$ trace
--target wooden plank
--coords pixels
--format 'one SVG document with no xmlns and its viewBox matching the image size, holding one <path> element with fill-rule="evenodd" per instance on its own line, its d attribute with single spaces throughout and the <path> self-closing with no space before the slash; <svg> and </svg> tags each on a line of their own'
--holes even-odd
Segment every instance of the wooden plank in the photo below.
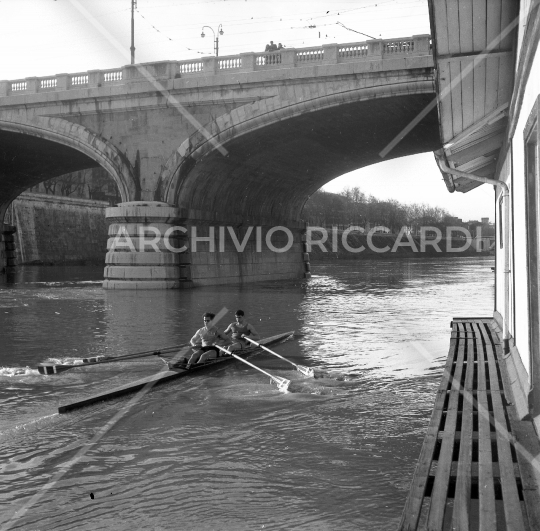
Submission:
<svg viewBox="0 0 540 531">
<path fill-rule="evenodd" d="M 409 531 L 417 528 L 421 512 L 428 477 L 431 466 L 436 443 L 443 412 L 443 406 L 448 392 L 439 390 L 436 399 L 432 416 L 420 454 L 407 501 L 403 513 L 399 528 L 402 531 Z"/>
<path fill-rule="evenodd" d="M 488 7 L 486 11 L 486 30 L 487 46 L 494 50 L 500 50 L 500 40 L 501 18 L 501 2 L 507 0 L 493 0 L 486 2 L 488 3 Z M 493 43 L 497 44 L 493 47 Z"/>
<path fill-rule="evenodd" d="M 517 10 L 518 2 L 503 1 L 501 8 L 501 32 L 506 32 L 507 34 L 501 41 L 501 49 L 511 49 L 513 45 L 514 31 L 507 32 L 508 25 L 515 23 L 515 19 L 518 15 Z M 515 30 L 517 32 L 517 25 Z"/>
<path fill-rule="evenodd" d="M 466 371 L 463 392 L 462 419 L 460 437 L 460 447 L 458 459 L 456 485 L 452 521 L 452 528 L 457 531 L 468 531 L 470 519 L 471 481 L 472 451 L 473 411 L 474 398 L 472 393 L 473 389 L 473 381 L 475 365 L 474 352 L 475 340 L 471 337 L 467 338 L 466 357 Z M 471 331 L 470 323 L 466 325 L 468 335 L 472 336 Z"/>
<path fill-rule="evenodd" d="M 472 435 L 473 441 L 478 441 L 479 439 L 479 435 L 477 431 L 474 431 Z M 456 440 L 460 440 L 461 436 L 461 432 L 460 431 L 456 431 L 455 438 Z M 496 441 L 496 435 L 494 432 L 490 434 L 493 441 Z M 489 396 L 490 392 L 485 390 L 486 396 Z"/>
<path fill-rule="evenodd" d="M 516 408 L 513 404 L 507 403 L 506 408 L 509 418 L 512 432 L 516 440 L 516 450 L 519 472 L 522 482 L 522 489 L 526 510 L 529 529 L 534 530 L 540 529 L 540 494 L 539 490 L 540 472 L 540 443 L 532 422 L 528 420 L 523 421 L 519 419 Z M 511 389 L 508 372 L 504 370 L 502 371 L 503 381 L 503 386 L 505 390 Z M 500 364 L 502 359 L 501 351 L 498 347 L 495 351 Z"/>
<path fill-rule="evenodd" d="M 476 341 L 478 360 L 477 394 L 478 410 L 478 430 L 479 446 L 478 450 L 479 500 L 479 527 L 480 531 L 491 531 L 496 529 L 496 518 L 492 448 L 492 435 L 490 429 L 490 419 L 487 388 L 486 383 L 485 353 L 481 339 L 481 333 L 479 329 L 479 325 L 475 323 L 473 327 L 477 332 L 477 337 Z"/>
<path fill-rule="evenodd" d="M 501 147 L 504 139 L 504 130 L 499 130 L 492 133 L 484 139 L 471 145 L 471 146 L 461 150 L 447 157 L 451 161 L 455 161 L 460 165 L 472 161 L 489 153 Z"/>
<path fill-rule="evenodd" d="M 458 0 L 446 0 L 446 22 L 448 34 L 448 53 L 461 53 L 460 44 L 460 32 L 459 17 L 460 13 Z"/>
<path fill-rule="evenodd" d="M 461 53 L 466 53 L 474 51 L 473 44 L 473 0 L 460 0 L 459 21 L 460 31 L 459 35 L 460 41 L 460 47 Z"/>
<path fill-rule="evenodd" d="M 163 370 L 144 378 L 129 383 L 111 390 L 98 393 L 71 403 L 60 405 L 58 409 L 58 413 L 63 413 L 99 402 L 106 400 L 133 393 L 144 388 L 151 388 L 178 378 L 198 373 L 207 371 L 223 364 L 235 361 L 233 357 L 221 357 L 199 366 L 196 365 L 189 370 L 179 369 Z M 259 340 L 259 343 L 263 345 L 271 345 L 282 341 L 291 336 L 294 332 L 293 331 Z M 256 348 L 250 351 L 244 351 L 244 358 L 263 351 Z"/>
<path fill-rule="evenodd" d="M 457 322 L 461 321 L 465 322 L 474 321 L 479 321 L 492 323 L 493 319 L 492 317 L 487 317 L 481 316 L 483 317 L 453 317 L 453 321 Z"/>
<path fill-rule="evenodd" d="M 499 68 L 498 91 L 498 104 L 500 105 L 509 101 L 511 98 L 514 80 L 513 65 L 513 56 L 503 56 L 499 58 Z"/>
<path fill-rule="evenodd" d="M 471 67 L 471 63 L 474 59 L 465 59 L 460 62 L 460 72 L 462 91 L 463 129 L 471 126 L 474 121 L 473 117 L 474 109 L 474 102 L 473 98 L 474 94 L 474 80 L 473 69 Z"/>
<path fill-rule="evenodd" d="M 478 482 L 479 476 L 479 462 L 472 462 L 471 467 L 471 484 L 474 482 Z M 491 462 L 491 470 L 493 478 L 500 478 L 501 476 L 499 466 L 497 462 Z M 458 469 L 458 462 L 453 462 L 452 465 L 451 476 L 457 477 Z M 514 471 L 514 475 L 519 478 L 520 475 L 520 469 L 517 463 L 513 463 Z M 494 437 L 492 440 L 496 440 L 496 433 L 493 433 Z M 473 437 L 473 441 L 477 440 L 477 438 Z"/>
<path fill-rule="evenodd" d="M 458 352 L 454 376 L 451 382 L 451 387 L 444 432 L 432 494 L 428 517 L 427 525 L 428 529 L 441 529 L 443 524 L 452 462 L 452 458 L 460 392 L 460 384 L 463 367 L 465 348 L 465 341 L 460 339 L 457 346 Z M 463 324 L 458 322 L 458 327 L 463 328 Z"/>
<path fill-rule="evenodd" d="M 512 430 L 516 438 L 520 442 L 516 446 L 519 470 L 519 475 L 522 480 L 523 496 L 525 504 L 529 529 L 534 530 L 540 530 L 540 494 L 538 488 L 538 472 L 535 473 L 534 466 L 539 467 L 540 446 L 540 442 L 531 422 L 528 421 L 524 422 L 516 421 L 512 426 Z M 534 464 L 530 461 L 534 460 Z"/>
<path fill-rule="evenodd" d="M 487 57 L 485 61 L 486 65 L 486 85 L 487 89 L 485 101 L 485 110 L 486 114 L 495 110 L 499 107 L 498 103 L 499 99 L 498 95 L 499 87 L 499 57 Z"/>
<path fill-rule="evenodd" d="M 448 63 L 457 62 L 461 61 L 465 59 L 474 59 L 478 63 L 485 60 L 485 57 L 491 57 L 512 56 L 514 52 L 508 50 L 504 51 L 505 50 L 497 52 L 490 52 L 487 56 L 484 54 L 475 52 L 467 54 L 459 54 L 443 56 L 438 56 L 438 60 L 442 62 Z"/>
<path fill-rule="evenodd" d="M 448 32 L 446 20 L 446 3 L 442 1 L 437 2 L 432 2 L 433 15 L 434 19 L 434 36 L 436 41 L 437 53 L 445 55 L 449 53 L 448 40 Z"/>
<path fill-rule="evenodd" d="M 486 91 L 491 89 L 490 87 L 486 87 L 486 61 L 481 61 L 475 65 L 473 73 L 474 82 L 473 86 L 474 114 L 474 122 L 480 121 L 485 115 L 485 105 Z"/>
<path fill-rule="evenodd" d="M 439 99 L 440 113 L 440 118 L 442 125 L 443 143 L 449 142 L 453 138 L 452 113 L 452 99 L 450 91 L 451 78 L 450 67 L 448 63 L 444 61 L 438 62 L 438 69 L 437 67 L 440 89 Z"/>
<path fill-rule="evenodd" d="M 450 387 L 450 383 L 453 367 L 456 361 L 457 357 L 457 345 L 458 339 L 451 339 L 450 342 L 449 353 L 446 361 L 441 380 L 439 387 L 439 391 L 440 390 L 448 391 Z"/>
<path fill-rule="evenodd" d="M 470 333 L 466 333 L 460 334 L 456 332 L 457 333 L 451 333 L 451 339 L 459 339 L 457 338 L 464 339 L 473 338 L 477 337 L 475 335 Z"/>
<path fill-rule="evenodd" d="M 462 106 L 461 89 L 461 83 L 455 83 L 451 91 L 452 107 L 452 116 L 453 136 L 459 135 L 463 130 Z M 449 64 L 451 79 L 454 80 L 460 76 L 461 61 L 457 62 L 452 62 Z"/>
<path fill-rule="evenodd" d="M 417 528 L 421 512 L 428 477 L 431 466 L 436 443 L 439 437 L 439 429 L 442 418 L 444 405 L 447 395 L 448 380 L 450 376 L 455 356 L 455 346 L 452 341 L 439 388 L 436 398 L 432 415 L 428 429 L 422 447 L 411 485 L 408 498 L 401 519 L 399 530 L 406 531 L 413 530 Z"/>
<path fill-rule="evenodd" d="M 493 352 L 489 335 L 488 335 L 484 324 L 479 324 L 479 329 L 481 333 L 485 343 L 485 356 L 488 366 L 488 370 L 486 375 L 489 380 L 489 386 L 493 394 L 496 391 L 500 391 L 500 388 L 496 361 Z"/>
<path fill-rule="evenodd" d="M 487 44 L 486 37 L 486 2 L 482 1 L 474 1 L 473 6 L 473 41 L 474 51 L 479 52 L 484 50 Z"/>
<path fill-rule="evenodd" d="M 493 411 L 497 436 L 497 449 L 499 466 L 501 474 L 501 483 L 504 507 L 504 512 L 507 526 L 511 526 L 512 530 L 517 531 L 526 530 L 515 477 L 510 446 L 510 441 L 514 439 L 507 429 L 505 414 L 505 410 L 502 399 L 501 393 L 494 392 L 492 385 L 492 395 Z M 490 376 L 492 378 L 491 374 L 496 371 L 496 363 L 495 354 L 491 342 L 484 325 L 480 326 L 486 345 L 486 354 L 488 361 Z"/>
<path fill-rule="evenodd" d="M 508 432 L 506 428 L 506 421 L 501 396 L 497 393 L 493 393 L 493 404 L 495 420 L 496 422 L 498 458 L 501 477 L 501 481 L 505 518 L 508 525 L 511 521 L 511 528 L 516 531 L 525 530 L 525 525 L 515 477 L 510 446 L 510 441 L 512 437 Z"/>
</svg>

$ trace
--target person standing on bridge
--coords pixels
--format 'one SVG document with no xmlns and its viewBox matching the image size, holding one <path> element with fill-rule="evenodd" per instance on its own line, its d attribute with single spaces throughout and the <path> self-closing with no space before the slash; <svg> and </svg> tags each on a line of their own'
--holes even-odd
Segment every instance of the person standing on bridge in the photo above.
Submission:
<svg viewBox="0 0 540 531">
<path fill-rule="evenodd" d="M 228 336 L 230 333 L 233 343 L 229 348 L 229 350 L 237 350 L 246 348 L 252 345 L 252 344 L 244 338 L 250 336 L 250 339 L 257 340 L 259 335 L 253 326 L 245 320 L 245 314 L 243 310 L 236 310 L 235 317 L 236 321 L 232 323 L 225 329 L 224 334 Z"/>
</svg>

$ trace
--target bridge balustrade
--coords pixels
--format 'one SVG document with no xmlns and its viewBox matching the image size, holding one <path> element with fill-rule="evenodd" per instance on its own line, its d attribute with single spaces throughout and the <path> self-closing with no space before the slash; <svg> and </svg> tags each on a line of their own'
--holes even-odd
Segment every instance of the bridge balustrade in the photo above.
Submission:
<svg viewBox="0 0 540 531">
<path fill-rule="evenodd" d="M 183 62 L 179 63 L 179 74 L 185 74 L 198 73 L 203 71 L 203 61 L 190 61 L 188 62 Z"/>
<path fill-rule="evenodd" d="M 357 45 L 351 45 L 343 46 L 339 47 L 338 54 L 338 58 L 353 58 L 367 56 L 369 49 L 367 44 L 361 44 Z"/>
<path fill-rule="evenodd" d="M 123 74 L 122 70 L 115 70 L 113 71 L 108 71 L 104 73 L 104 80 L 107 84 L 108 83 L 115 81 L 121 81 L 123 78 Z"/>
<path fill-rule="evenodd" d="M 233 72 L 250 72 L 281 68 L 293 68 L 319 64 L 334 64 L 350 62 L 367 61 L 405 57 L 431 55 L 431 35 L 417 35 L 417 36 L 386 40 L 376 39 L 362 42 L 342 44 L 326 44 L 322 46 L 298 49 L 284 48 L 275 52 L 264 52 L 260 53 L 250 52 L 232 56 L 210 57 L 180 61 L 163 61 L 138 65 L 128 65 L 121 68 L 83 72 L 72 74 L 61 74 L 39 78 L 35 77 L 10 81 L 0 81 L 0 97 L 30 93 L 101 87 L 107 85 L 128 83 L 134 80 L 149 79 L 167 80 L 181 77 L 217 75 Z"/>
<path fill-rule="evenodd" d="M 71 84 L 75 86 L 78 86 L 88 84 L 89 77 L 88 74 L 76 74 L 71 76 Z"/>
<path fill-rule="evenodd" d="M 27 89 L 27 82 L 25 81 L 13 81 L 15 82 L 11 82 L 11 90 L 12 92 L 21 91 L 26 91 Z"/>
<path fill-rule="evenodd" d="M 296 54 L 296 61 L 299 63 L 304 62 L 322 61 L 324 57 L 324 52 L 323 48 L 319 48 L 315 49 L 299 51 Z"/>
<path fill-rule="evenodd" d="M 410 40 L 405 41 L 400 41 L 384 42 L 384 52 L 382 53 L 389 54 L 410 53 L 414 51 L 414 41 Z"/>
<path fill-rule="evenodd" d="M 256 61 L 255 63 L 257 67 L 262 67 L 270 65 L 282 64 L 282 58 L 280 52 L 272 52 L 268 53 L 256 54 Z"/>
<path fill-rule="evenodd" d="M 41 79 L 40 82 L 40 89 L 55 88 L 56 88 L 57 84 L 57 79 L 55 78 L 47 78 L 45 79 Z"/>
<path fill-rule="evenodd" d="M 240 68 L 241 66 L 241 58 L 239 57 L 227 57 L 229 58 L 222 59 L 218 61 L 218 67 L 220 70 L 231 69 Z"/>
</svg>

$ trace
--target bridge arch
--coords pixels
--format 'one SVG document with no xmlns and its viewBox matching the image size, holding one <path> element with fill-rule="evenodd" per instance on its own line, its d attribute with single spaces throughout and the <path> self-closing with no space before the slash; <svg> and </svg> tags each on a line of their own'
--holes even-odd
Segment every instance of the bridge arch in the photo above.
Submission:
<svg viewBox="0 0 540 531">
<path fill-rule="evenodd" d="M 416 72 L 414 80 L 397 78 L 396 82 L 365 88 L 347 86 L 339 91 L 321 87 L 317 96 L 307 98 L 300 87 L 291 85 L 277 96 L 245 105 L 217 118 L 206 127 L 195 132 L 170 156 L 161 173 L 162 200 L 198 213 L 204 210 L 219 210 L 219 206 L 230 199 L 245 219 L 250 217 L 249 205 L 258 204 L 257 212 L 268 219 L 286 221 L 297 217 L 309 196 L 326 183 L 339 175 L 382 160 L 376 156 L 394 137 L 432 101 L 435 91 L 431 71 L 426 72 L 424 77 Z M 283 147 L 279 137 L 281 131 L 286 135 L 289 124 L 291 129 L 306 135 L 312 144 L 311 152 L 315 153 L 323 143 L 335 167 L 318 168 L 308 160 L 309 153 L 296 163 L 297 186 L 275 174 L 270 187 L 268 179 L 261 178 L 265 173 L 264 164 L 274 164 Z M 436 111 L 427 114 L 414 133 L 415 140 L 395 149 L 388 158 L 435 150 L 440 146 Z M 396 124 L 384 134 L 376 133 L 377 139 L 367 139 L 366 132 L 377 119 L 377 113 L 384 107 L 391 109 L 390 114 L 400 108 L 401 115 L 396 117 Z M 359 142 L 358 151 L 366 148 L 369 153 L 364 159 L 353 153 L 347 156 L 347 150 L 354 151 L 354 138 Z M 238 154 L 239 143 L 251 144 L 252 152 Z M 376 107 L 369 119 L 371 125 L 362 126 L 362 117 L 369 113 L 369 107 Z M 235 167 L 240 163 L 247 167 L 242 177 Z M 209 196 L 214 198 L 215 208 L 205 208 Z M 272 129 L 275 133 L 266 135 L 271 147 L 265 146 L 264 132 Z M 349 146 L 344 149 L 330 146 L 341 141 Z M 253 150 L 258 148 L 265 150 L 266 156 L 257 156 Z M 275 197 L 276 187 L 280 189 L 281 197 Z M 330 124 L 333 129 L 325 133 Z M 300 176 L 304 170 L 308 175 Z"/>
<path fill-rule="evenodd" d="M 3 159 L 0 168 L 0 188 L 4 202 L 0 207 L 0 220 L 4 218 L 5 211 L 10 202 L 26 189 L 46 179 L 80 169 L 101 166 L 107 171 L 118 187 L 122 201 L 136 200 L 141 193 L 134 176 L 134 169 L 126 156 L 108 141 L 83 126 L 64 119 L 53 117 L 34 116 L 30 119 L 21 119 L 17 114 L 3 113 L 0 117 L 0 135 L 7 145 L 5 153 L 0 153 Z M 45 174 L 43 168 L 38 167 L 40 160 L 32 162 L 17 159 L 9 150 L 15 145 L 21 143 L 18 135 L 27 135 L 24 144 L 28 144 L 28 136 L 33 139 L 27 149 L 36 148 L 45 154 L 43 165 L 49 173 Z M 56 153 L 46 153 L 52 148 L 57 149 Z M 70 156 L 70 162 L 60 159 Z M 6 156 L 8 150 L 11 157 Z"/>
</svg>

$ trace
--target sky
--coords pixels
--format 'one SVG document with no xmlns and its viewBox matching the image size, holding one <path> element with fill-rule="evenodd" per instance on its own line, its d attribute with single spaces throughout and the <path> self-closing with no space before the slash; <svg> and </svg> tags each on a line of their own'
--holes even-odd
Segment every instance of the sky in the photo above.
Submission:
<svg viewBox="0 0 540 531">
<path fill-rule="evenodd" d="M 232 55 L 252 51 L 263 51 L 270 39 L 289 48 L 316 46 L 326 43 L 343 43 L 364 41 L 370 38 L 397 38 L 430 33 L 427 0 L 329 0 L 137 0 L 135 16 L 135 55 L 137 63 L 167 60 L 181 60 L 213 55 L 214 45 L 212 28 L 216 34 L 220 24 L 224 34 L 219 37 L 219 56 Z M 0 80 L 12 80 L 99 69 L 116 68 L 130 63 L 131 25 L 131 0 L 0 0 Z M 334 192 L 357 185 L 364 193 L 383 199 L 395 199 L 404 203 L 423 203 L 442 207 L 464 220 L 495 217 L 492 186 L 484 185 L 466 194 L 448 193 L 432 154 L 422 154 L 377 164 L 342 176 L 327 184 L 323 189 Z M 203 26 L 211 27 L 204 29 L 205 37 L 200 37 Z"/>
</svg>

